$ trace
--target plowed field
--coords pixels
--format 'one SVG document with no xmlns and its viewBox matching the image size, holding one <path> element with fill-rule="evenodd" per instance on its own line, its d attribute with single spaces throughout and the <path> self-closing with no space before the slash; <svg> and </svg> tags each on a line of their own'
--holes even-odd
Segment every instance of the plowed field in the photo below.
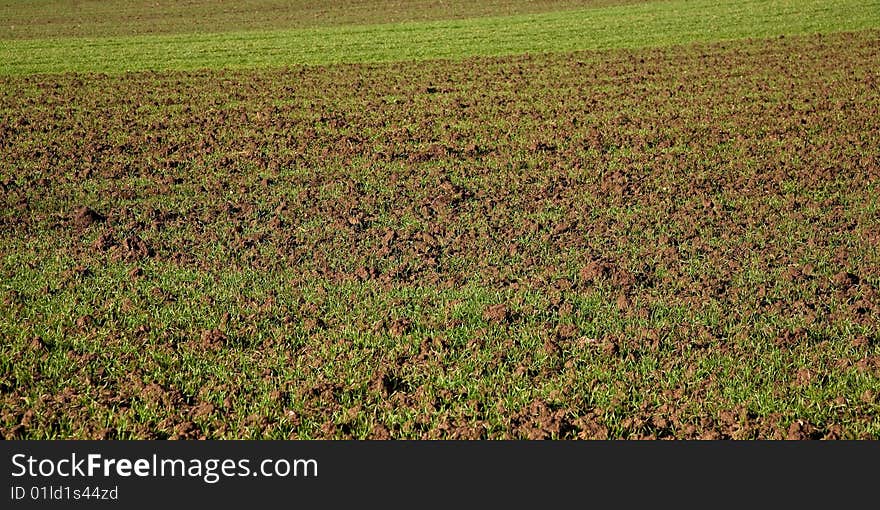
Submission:
<svg viewBox="0 0 880 510">
<path fill-rule="evenodd" d="M 121 74 L 72 73 L 0 77 L 0 430 L 5 438 L 878 438 L 880 423 L 880 32 L 871 31 L 639 49 L 399 63 Z"/>
</svg>

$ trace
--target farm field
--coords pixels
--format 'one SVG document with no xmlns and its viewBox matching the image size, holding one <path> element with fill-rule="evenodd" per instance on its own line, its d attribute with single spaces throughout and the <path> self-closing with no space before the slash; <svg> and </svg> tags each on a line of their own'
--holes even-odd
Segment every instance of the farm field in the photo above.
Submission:
<svg viewBox="0 0 880 510">
<path fill-rule="evenodd" d="M 16 53 L 19 64 L 0 64 L 0 427 L 4 438 L 513 438 L 839 439 L 880 438 L 880 23 L 876 2 L 802 2 L 816 15 L 801 23 L 792 2 L 753 3 L 756 9 L 787 13 L 753 34 L 745 21 L 726 32 L 690 32 L 671 1 L 632 5 L 497 2 L 498 11 L 431 10 L 408 6 L 394 30 L 373 16 L 362 19 L 367 40 L 428 23 L 498 24 L 524 16 L 546 16 L 550 34 L 572 19 L 600 19 L 606 8 L 636 15 L 655 8 L 652 24 L 671 27 L 658 40 L 639 34 L 585 36 L 575 49 L 559 41 L 557 51 L 523 50 L 500 36 L 496 55 L 485 55 L 472 40 L 440 58 L 367 54 L 348 64 L 325 52 L 298 63 L 289 55 L 249 67 L 218 60 L 179 69 L 160 68 L 148 56 L 135 73 L 103 60 L 65 60 L 85 34 L 68 27 L 52 40 L 45 25 L 0 40 L 0 54 Z M 107 41 L 151 41 L 185 55 L 184 28 L 169 16 L 153 36 L 123 37 L 124 28 L 100 27 Z M 343 29 L 361 17 L 329 14 L 305 27 L 290 13 L 290 35 Z M 36 40 L 56 53 L 20 52 Z M 338 2 L 338 12 L 357 13 L 358 2 Z M 208 41 L 233 36 L 192 30 Z M 258 35 L 271 27 L 239 23 Z M 735 3 L 712 4 L 727 13 Z"/>
<path fill-rule="evenodd" d="M 91 37 L 50 37 L 18 38 L 19 28 L 0 33 L 0 75 L 69 72 L 103 72 L 117 74 L 129 71 L 222 69 L 379 62 L 418 61 L 518 54 L 667 46 L 693 43 L 877 29 L 880 25 L 880 0 L 745 0 L 739 1 L 697 0 L 669 0 L 606 5 L 602 2 L 585 2 L 586 8 L 499 16 L 483 16 L 464 19 L 444 19 L 452 15 L 441 9 L 426 8 L 426 14 L 440 19 L 419 22 L 285 28 L 283 15 L 266 16 L 278 20 L 278 27 L 209 33 L 197 31 L 148 35 L 114 36 L 96 21 L 85 26 L 96 34 Z M 501 0 L 497 5 L 520 5 L 525 12 L 542 4 Z M 201 10 L 185 19 L 201 19 L 206 4 L 197 2 Z M 356 3 L 336 1 L 340 14 Z M 142 25 L 148 27 L 174 19 L 167 16 Z M 380 10 L 383 0 L 371 0 Z M 470 13 L 472 8 L 458 8 L 460 12 Z M 35 24 L 36 28 L 55 26 Z"/>
<path fill-rule="evenodd" d="M 209 33 L 380 24 L 420 21 L 450 20 L 538 13 L 627 4 L 644 3 L 644 0 L 486 0 L 478 2 L 463 0 L 333 0 L 321 2 L 302 0 L 190 0 L 158 3 L 154 0 L 39 0 L 28 2 L 6 0 L 0 4 L 0 13 L 7 22 L 0 29 L 8 30 L 8 37 L 17 39 L 145 35 L 187 33 Z"/>
</svg>

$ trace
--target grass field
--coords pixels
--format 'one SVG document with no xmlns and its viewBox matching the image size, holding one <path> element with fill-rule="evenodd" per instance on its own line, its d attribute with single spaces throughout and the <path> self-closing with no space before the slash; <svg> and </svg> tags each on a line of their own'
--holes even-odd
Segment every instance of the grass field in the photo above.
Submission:
<svg viewBox="0 0 880 510">
<path fill-rule="evenodd" d="M 0 4 L 0 19 L 8 20 L 0 27 L 10 38 L 23 39 L 69 37 L 121 36 L 185 33 L 210 33 L 255 30 L 308 28 L 476 18 L 481 17 L 539 13 L 593 7 L 639 3 L 639 0 L 486 0 L 477 2 L 466 0 L 338 0 L 319 2 L 300 0 L 190 0 L 158 3 L 154 0 L 33 0 L 29 2 L 7 0 Z"/>
<path fill-rule="evenodd" d="M 305 22 L 305 3 L 253 2 L 253 10 L 234 10 L 186 28 L 207 5 L 199 1 L 161 11 L 145 25 L 133 22 L 148 5 L 128 0 L 119 18 L 101 16 L 101 3 L 84 3 L 78 28 L 71 22 L 53 32 L 48 2 L 7 2 L 1 6 L 18 27 L 0 40 L 0 432 L 6 438 L 879 438 L 880 426 L 880 11 L 875 1 L 575 3 L 402 4 L 393 25 L 362 2 L 336 2 Z M 273 25 L 264 25 L 258 9 L 280 9 Z"/>
<path fill-rule="evenodd" d="M 292 65 L 320 65 L 336 63 L 385 62 L 549 52 L 662 46 L 700 42 L 860 30 L 880 27 L 880 0 L 793 0 L 720 2 L 716 0 L 673 0 L 522 15 L 405 23 L 297 29 L 256 30 L 215 33 L 180 33 L 158 36 L 16 39 L 0 38 L 0 70 L 0 74 L 71 72 L 120 72 L 160 69 L 195 70 L 205 68 L 245 68 Z"/>
</svg>

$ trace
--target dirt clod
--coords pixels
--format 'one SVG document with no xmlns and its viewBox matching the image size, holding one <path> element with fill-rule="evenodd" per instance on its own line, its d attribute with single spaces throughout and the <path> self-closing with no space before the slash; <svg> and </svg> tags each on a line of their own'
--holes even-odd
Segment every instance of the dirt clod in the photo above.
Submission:
<svg viewBox="0 0 880 510">
<path fill-rule="evenodd" d="M 88 207 L 83 206 L 77 209 L 74 214 L 73 219 L 74 224 L 80 228 L 86 228 L 96 223 L 101 223 L 106 221 L 106 217 Z"/>
<path fill-rule="evenodd" d="M 154 256 L 154 252 L 150 246 L 142 239 L 137 235 L 135 234 L 128 237 L 124 240 L 122 245 L 123 255 L 126 260 L 134 261 Z"/>
<path fill-rule="evenodd" d="M 494 324 L 498 324 L 507 322 L 511 316 L 509 309 L 505 304 L 494 304 L 496 305 L 491 305 L 486 308 L 483 313 L 483 319 Z"/>
</svg>

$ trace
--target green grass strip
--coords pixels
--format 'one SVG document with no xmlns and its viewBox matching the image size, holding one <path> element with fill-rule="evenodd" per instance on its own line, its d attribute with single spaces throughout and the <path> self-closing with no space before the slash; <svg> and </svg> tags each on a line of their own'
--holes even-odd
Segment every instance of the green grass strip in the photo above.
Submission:
<svg viewBox="0 0 880 510">
<path fill-rule="evenodd" d="M 757 0 L 735 1 L 703 0 L 675 0 L 660 2 L 531 15 L 350 27 L 126 37 L 37 39 L 0 41 L 0 74 L 7 75 L 77 71 L 118 73 L 126 71 L 215 68 L 242 68 L 304 64 L 315 65 L 349 62 L 382 62 L 546 52 L 648 47 L 692 43 L 880 28 L 880 0 Z"/>
</svg>

